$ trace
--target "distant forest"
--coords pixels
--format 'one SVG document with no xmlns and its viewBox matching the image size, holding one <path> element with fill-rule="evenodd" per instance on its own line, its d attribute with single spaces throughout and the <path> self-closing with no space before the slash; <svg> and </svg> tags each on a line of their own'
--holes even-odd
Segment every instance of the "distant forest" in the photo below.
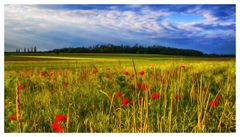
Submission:
<svg viewBox="0 0 240 137">
<path fill-rule="evenodd" d="M 98 45 L 91 47 L 80 47 L 74 48 L 70 47 L 68 48 L 56 49 L 48 51 L 48 52 L 53 53 L 128 53 L 147 54 L 158 54 L 173 55 L 192 56 L 235 56 L 233 55 L 226 55 L 208 54 L 204 54 L 203 52 L 195 50 L 187 49 L 180 49 L 167 47 L 154 45 L 154 46 L 145 47 L 137 44 L 133 46 L 123 45 L 104 44 L 100 45 Z"/>
</svg>

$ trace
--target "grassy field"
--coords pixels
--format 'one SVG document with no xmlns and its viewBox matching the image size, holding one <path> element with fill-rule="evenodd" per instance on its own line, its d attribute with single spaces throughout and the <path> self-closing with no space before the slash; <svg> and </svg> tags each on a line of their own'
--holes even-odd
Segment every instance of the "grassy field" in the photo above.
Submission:
<svg viewBox="0 0 240 137">
<path fill-rule="evenodd" d="M 39 54 L 5 54 L 5 72 L 4 76 L 5 96 L 5 132 L 236 132 L 236 75 L 235 58 L 181 57 L 177 56 L 137 54 L 51 54 L 37 53 Z"/>
</svg>

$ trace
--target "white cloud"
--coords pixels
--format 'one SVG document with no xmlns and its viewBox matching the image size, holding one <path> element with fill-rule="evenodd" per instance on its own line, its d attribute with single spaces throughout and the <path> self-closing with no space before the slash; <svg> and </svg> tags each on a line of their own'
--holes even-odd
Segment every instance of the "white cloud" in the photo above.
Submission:
<svg viewBox="0 0 240 137">
<path fill-rule="evenodd" d="M 212 15 L 211 12 L 207 11 L 203 11 L 205 12 L 202 12 L 203 17 L 205 17 L 205 21 L 202 23 L 207 24 L 212 24 L 217 23 L 215 22 L 219 19 L 218 18 Z"/>
<path fill-rule="evenodd" d="M 156 12 L 148 10 L 144 10 L 142 16 L 132 11 L 103 10 L 64 10 L 46 9 L 42 9 L 38 7 L 34 6 L 18 5 L 9 5 L 5 7 L 5 24 L 7 27 L 11 25 L 14 29 L 25 29 L 31 27 L 36 27 L 46 29 L 47 27 L 62 26 L 68 25 L 69 26 L 75 25 L 76 28 L 80 28 L 82 29 L 86 27 L 89 29 L 94 29 L 98 26 L 103 26 L 120 30 L 119 32 L 123 31 L 142 32 L 140 31 L 153 32 L 157 32 L 161 31 L 161 27 L 157 22 L 157 18 L 168 15 L 168 13 L 160 12 Z M 11 23 L 17 23 L 15 25 Z M 25 26 L 18 24 L 24 24 Z"/>
<path fill-rule="evenodd" d="M 104 42 L 129 41 L 133 40 L 138 41 L 151 41 L 156 38 L 179 38 L 186 37 L 186 38 L 203 36 L 210 37 L 217 37 L 219 33 L 213 33 L 209 34 L 205 29 L 195 25 L 198 24 L 213 24 L 217 25 L 221 24 L 227 26 L 235 23 L 231 21 L 222 22 L 208 10 L 204 10 L 199 7 L 178 13 L 170 11 L 171 10 L 152 9 L 147 6 L 135 5 L 131 5 L 125 10 L 119 10 L 119 7 L 113 6 L 109 7 L 109 9 L 103 9 L 99 10 L 95 9 L 75 9 L 47 8 L 31 5 L 5 5 L 5 30 L 6 42 L 13 45 L 31 45 L 35 39 L 37 39 L 48 46 L 60 44 L 67 44 L 73 42 L 73 38 L 87 41 L 92 41 L 92 38 L 99 43 Z M 174 23 L 164 18 L 173 14 L 195 15 L 194 14 L 203 16 L 205 19 L 200 21 L 184 23 Z M 225 33 L 221 35 L 229 35 L 231 34 Z M 54 42 L 49 40 L 56 39 Z M 136 9 L 139 11 L 131 10 L 131 9 Z M 61 37 L 58 35 L 65 35 Z"/>
</svg>

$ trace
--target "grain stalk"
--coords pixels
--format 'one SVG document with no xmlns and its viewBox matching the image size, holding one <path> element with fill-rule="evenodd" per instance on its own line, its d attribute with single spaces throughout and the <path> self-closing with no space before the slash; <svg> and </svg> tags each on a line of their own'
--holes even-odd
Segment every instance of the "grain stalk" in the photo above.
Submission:
<svg viewBox="0 0 240 137">
<path fill-rule="evenodd" d="M 20 127 L 22 127 L 21 118 L 21 109 L 20 105 L 21 107 L 20 96 L 20 91 L 18 87 L 19 87 L 19 83 L 17 80 L 16 87 L 16 116 L 18 124 L 18 128 L 17 128 L 19 131 L 20 133 L 22 128 Z"/>
<path fill-rule="evenodd" d="M 135 100 L 133 100 L 133 105 L 132 109 L 133 115 L 133 132 L 136 132 L 136 111 Z"/>
<path fill-rule="evenodd" d="M 119 111 L 118 114 L 118 131 L 121 132 L 121 128 L 122 120 L 122 108 L 120 107 L 118 111 Z"/>
<path fill-rule="evenodd" d="M 168 131 L 169 133 L 172 132 L 172 120 L 174 108 L 174 100 L 172 96 L 171 99 L 171 107 L 170 105 L 171 109 L 169 113 L 169 120 Z"/>
<path fill-rule="evenodd" d="M 133 132 L 137 131 L 136 130 L 136 109 L 135 102 L 135 98 L 133 98 L 132 102 L 133 100 Z M 134 89 L 136 94 L 137 92 L 137 73 L 134 60 L 132 59 L 133 66 L 135 75 L 134 83 L 134 87 L 136 87 Z"/>
<path fill-rule="evenodd" d="M 222 113 L 218 123 L 218 128 L 217 129 L 220 133 L 221 131 L 221 126 L 223 117 L 225 114 L 225 113 L 227 106 L 228 102 L 227 101 L 224 105 L 224 109 Z"/>
<path fill-rule="evenodd" d="M 157 118 L 158 116 L 158 128 L 160 132 L 163 132 L 162 123 L 161 116 L 158 114 Z"/>
<path fill-rule="evenodd" d="M 71 102 L 68 107 L 67 120 L 66 124 L 67 132 L 68 132 L 70 120 L 70 110 Z"/>
<path fill-rule="evenodd" d="M 135 86 L 135 93 L 137 90 L 137 73 L 134 60 L 132 59 L 133 66 L 135 75 L 135 80 L 134 78 L 135 82 L 134 80 Z"/>
<path fill-rule="evenodd" d="M 144 128 L 144 132 L 148 132 L 148 126 L 149 128 L 148 124 L 149 120 L 148 121 L 149 115 L 149 111 L 148 107 L 149 103 L 148 97 L 149 89 L 145 92 L 145 98 L 144 105 L 145 115 Z"/>
<path fill-rule="evenodd" d="M 144 109 L 143 102 L 143 98 L 140 98 L 140 128 L 142 133 L 143 131 L 143 107 Z"/>
</svg>

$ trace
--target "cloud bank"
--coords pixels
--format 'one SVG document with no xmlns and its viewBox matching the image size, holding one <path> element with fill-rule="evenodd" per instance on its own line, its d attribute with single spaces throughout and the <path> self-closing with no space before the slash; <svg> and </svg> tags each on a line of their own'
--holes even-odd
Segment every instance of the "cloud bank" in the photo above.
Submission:
<svg viewBox="0 0 240 137">
<path fill-rule="evenodd" d="M 15 51 L 16 48 L 20 48 L 36 46 L 41 50 L 49 50 L 57 48 L 85 46 L 92 46 L 98 44 L 104 44 L 108 43 L 117 44 L 124 44 L 133 45 L 137 43 L 145 46 L 154 45 L 160 45 L 179 48 L 195 49 L 207 53 L 230 54 L 235 54 L 235 43 L 236 39 L 235 24 L 236 20 L 235 9 L 235 5 L 5 5 L 5 51 Z"/>
</svg>

